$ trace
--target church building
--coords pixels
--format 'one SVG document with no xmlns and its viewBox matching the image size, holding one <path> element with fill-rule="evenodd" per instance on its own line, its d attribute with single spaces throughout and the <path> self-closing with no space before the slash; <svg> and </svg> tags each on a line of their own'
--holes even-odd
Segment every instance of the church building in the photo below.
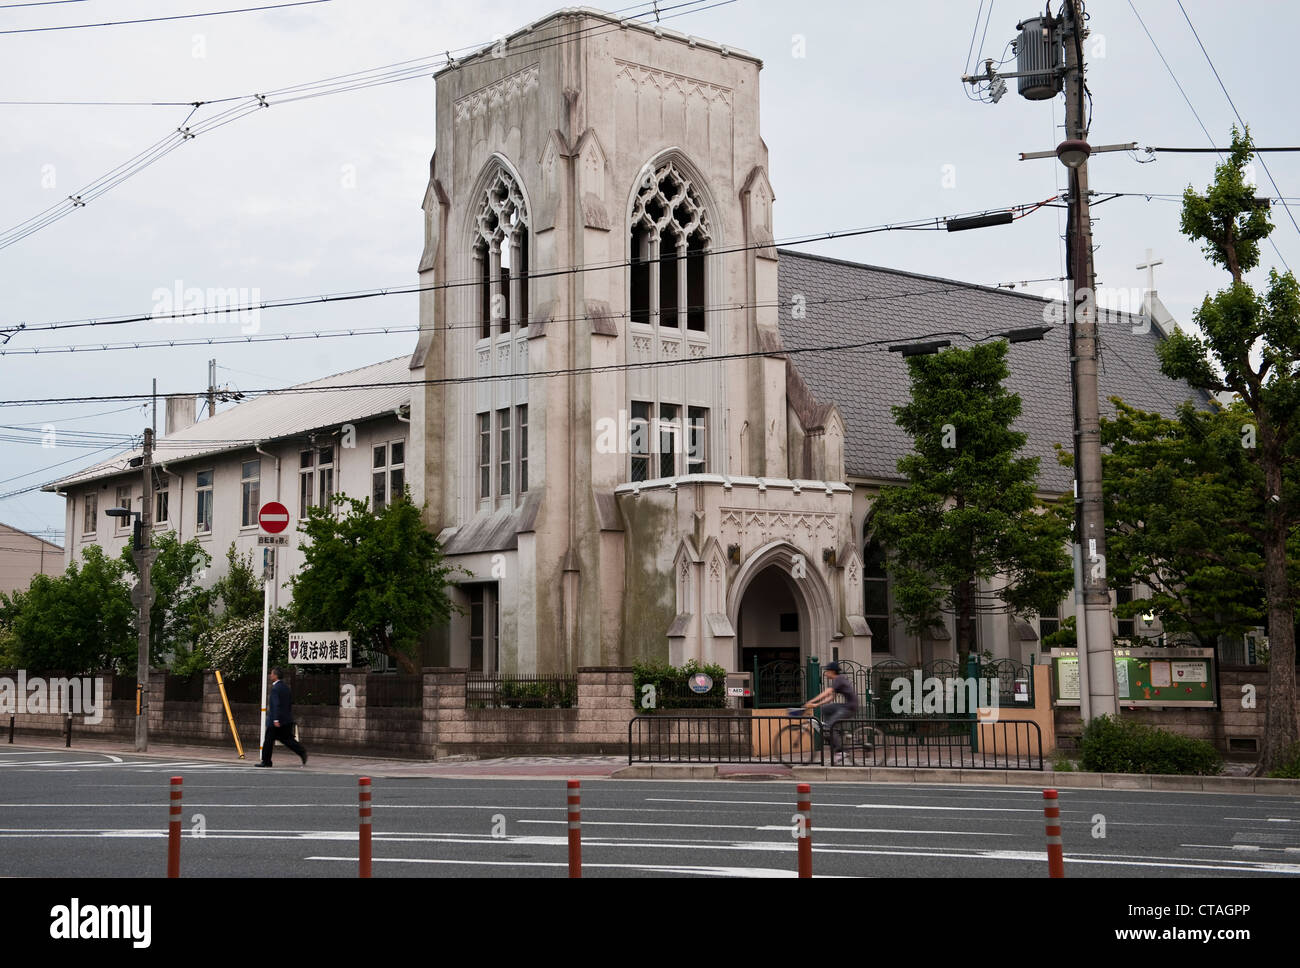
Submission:
<svg viewBox="0 0 1300 968">
<path fill-rule="evenodd" d="M 715 663 L 733 671 L 778 658 L 924 661 L 952 654 L 944 634 L 908 638 L 891 618 L 883 550 L 870 540 L 870 502 L 911 446 L 888 410 L 908 398 L 907 368 L 885 345 L 945 330 L 977 337 L 1042 322 L 1050 303 L 1037 297 L 829 259 L 775 247 L 772 181 L 760 128 L 760 60 L 742 50 L 584 8 L 559 11 L 436 74 L 436 146 L 425 196 L 419 341 L 413 353 L 408 482 L 452 563 L 466 572 L 455 596 L 465 612 L 431 637 L 425 659 L 433 664 L 518 674 L 560 674 L 648 658 Z M 1058 325 L 1043 342 L 1011 347 L 1012 389 L 1022 394 L 1030 452 L 1042 458 L 1040 491 L 1053 497 L 1070 488 L 1069 476 L 1053 459 L 1053 445 L 1071 446 L 1066 328 Z M 1160 376 L 1154 350 L 1162 329 L 1147 316 L 1112 314 L 1102 333 L 1109 353 L 1102 392 L 1165 413 L 1195 392 Z M 980 648 L 1021 660 L 1037 647 L 1039 628 L 1009 614 L 980 618 Z M 881 345 L 833 353 L 818 348 L 879 340 Z"/>
</svg>

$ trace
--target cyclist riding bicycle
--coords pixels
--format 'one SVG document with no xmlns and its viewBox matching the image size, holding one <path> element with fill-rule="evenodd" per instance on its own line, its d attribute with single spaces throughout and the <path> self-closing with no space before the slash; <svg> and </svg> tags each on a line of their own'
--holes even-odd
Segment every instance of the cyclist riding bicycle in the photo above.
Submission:
<svg viewBox="0 0 1300 968">
<path fill-rule="evenodd" d="M 831 703 L 832 707 L 823 717 L 823 727 L 829 731 L 833 765 L 843 765 L 844 759 L 841 731 L 834 727 L 838 721 L 855 716 L 859 708 L 858 697 L 850 677 L 843 675 L 837 662 L 829 662 L 823 669 L 824 674 L 829 677 L 827 685 L 819 694 L 805 704 L 805 708 L 810 709 Z M 836 695 L 844 697 L 842 702 L 835 702 Z"/>
</svg>

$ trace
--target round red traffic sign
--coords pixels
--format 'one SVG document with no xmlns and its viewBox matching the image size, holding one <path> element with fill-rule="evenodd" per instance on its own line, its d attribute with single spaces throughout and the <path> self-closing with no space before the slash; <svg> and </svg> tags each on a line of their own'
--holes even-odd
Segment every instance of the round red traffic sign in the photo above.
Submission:
<svg viewBox="0 0 1300 968">
<path fill-rule="evenodd" d="M 268 502 L 261 507 L 258 518 L 261 529 L 270 534 L 278 534 L 287 528 L 290 520 L 288 509 L 283 504 L 276 502 Z"/>
</svg>

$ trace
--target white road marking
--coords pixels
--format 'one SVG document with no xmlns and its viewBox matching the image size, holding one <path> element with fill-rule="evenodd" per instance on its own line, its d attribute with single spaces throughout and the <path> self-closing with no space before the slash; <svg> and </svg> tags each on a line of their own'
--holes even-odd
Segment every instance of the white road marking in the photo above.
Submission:
<svg viewBox="0 0 1300 968">
<path fill-rule="evenodd" d="M 761 826 L 728 824 L 598 821 L 583 820 L 583 827 L 607 826 L 620 827 L 661 827 L 716 830 L 733 829 L 755 831 L 780 831 L 788 833 L 793 825 L 765 825 Z M 1005 837 L 1016 837 L 1021 835 L 1010 833 L 973 831 L 916 830 L 884 828 L 828 827 L 813 824 L 812 830 L 816 833 L 859 833 L 916 834 Z M 542 824 L 565 825 L 568 820 L 519 820 L 519 824 Z"/>
<path fill-rule="evenodd" d="M 655 871 L 664 873 L 689 874 L 709 876 L 753 878 L 796 878 L 797 870 L 739 867 L 655 865 L 592 863 L 583 861 L 583 869 L 609 869 Z M 395 863 L 436 864 L 456 866 L 469 866 L 544 867 L 567 868 L 568 862 L 508 861 L 492 861 L 409 858 L 372 858 L 372 863 Z M 357 863 L 359 859 L 352 857 L 311 856 L 305 860 Z M 828 875 L 813 875 L 820 878 Z"/>
<path fill-rule="evenodd" d="M 1010 813 L 1015 812 L 1042 814 L 1041 809 L 1025 808 L 992 807 L 938 806 L 928 806 L 908 804 L 860 804 L 825 802 L 815 802 L 814 807 L 839 807 L 861 809 L 949 811 Z M 792 807 L 794 800 L 793 796 L 790 800 L 768 801 L 740 800 L 722 800 L 679 798 L 646 798 L 647 802 L 662 802 L 751 805 L 769 805 Z"/>
</svg>

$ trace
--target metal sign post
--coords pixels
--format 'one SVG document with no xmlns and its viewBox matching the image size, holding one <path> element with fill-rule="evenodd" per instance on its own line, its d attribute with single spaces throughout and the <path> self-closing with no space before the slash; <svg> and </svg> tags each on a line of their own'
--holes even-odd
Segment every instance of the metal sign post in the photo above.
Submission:
<svg viewBox="0 0 1300 968">
<path fill-rule="evenodd" d="M 268 705 L 269 626 L 271 594 L 275 571 L 276 546 L 263 546 L 263 573 L 264 607 L 261 703 L 261 720 L 259 724 L 259 754 L 263 751 L 266 740 L 266 724 Z M 290 517 L 287 509 L 279 502 L 269 502 L 260 509 L 258 518 L 261 531 L 258 545 L 269 544 L 266 537 L 270 535 L 277 544 L 287 544 L 287 537 L 275 537 L 288 528 Z"/>
</svg>

